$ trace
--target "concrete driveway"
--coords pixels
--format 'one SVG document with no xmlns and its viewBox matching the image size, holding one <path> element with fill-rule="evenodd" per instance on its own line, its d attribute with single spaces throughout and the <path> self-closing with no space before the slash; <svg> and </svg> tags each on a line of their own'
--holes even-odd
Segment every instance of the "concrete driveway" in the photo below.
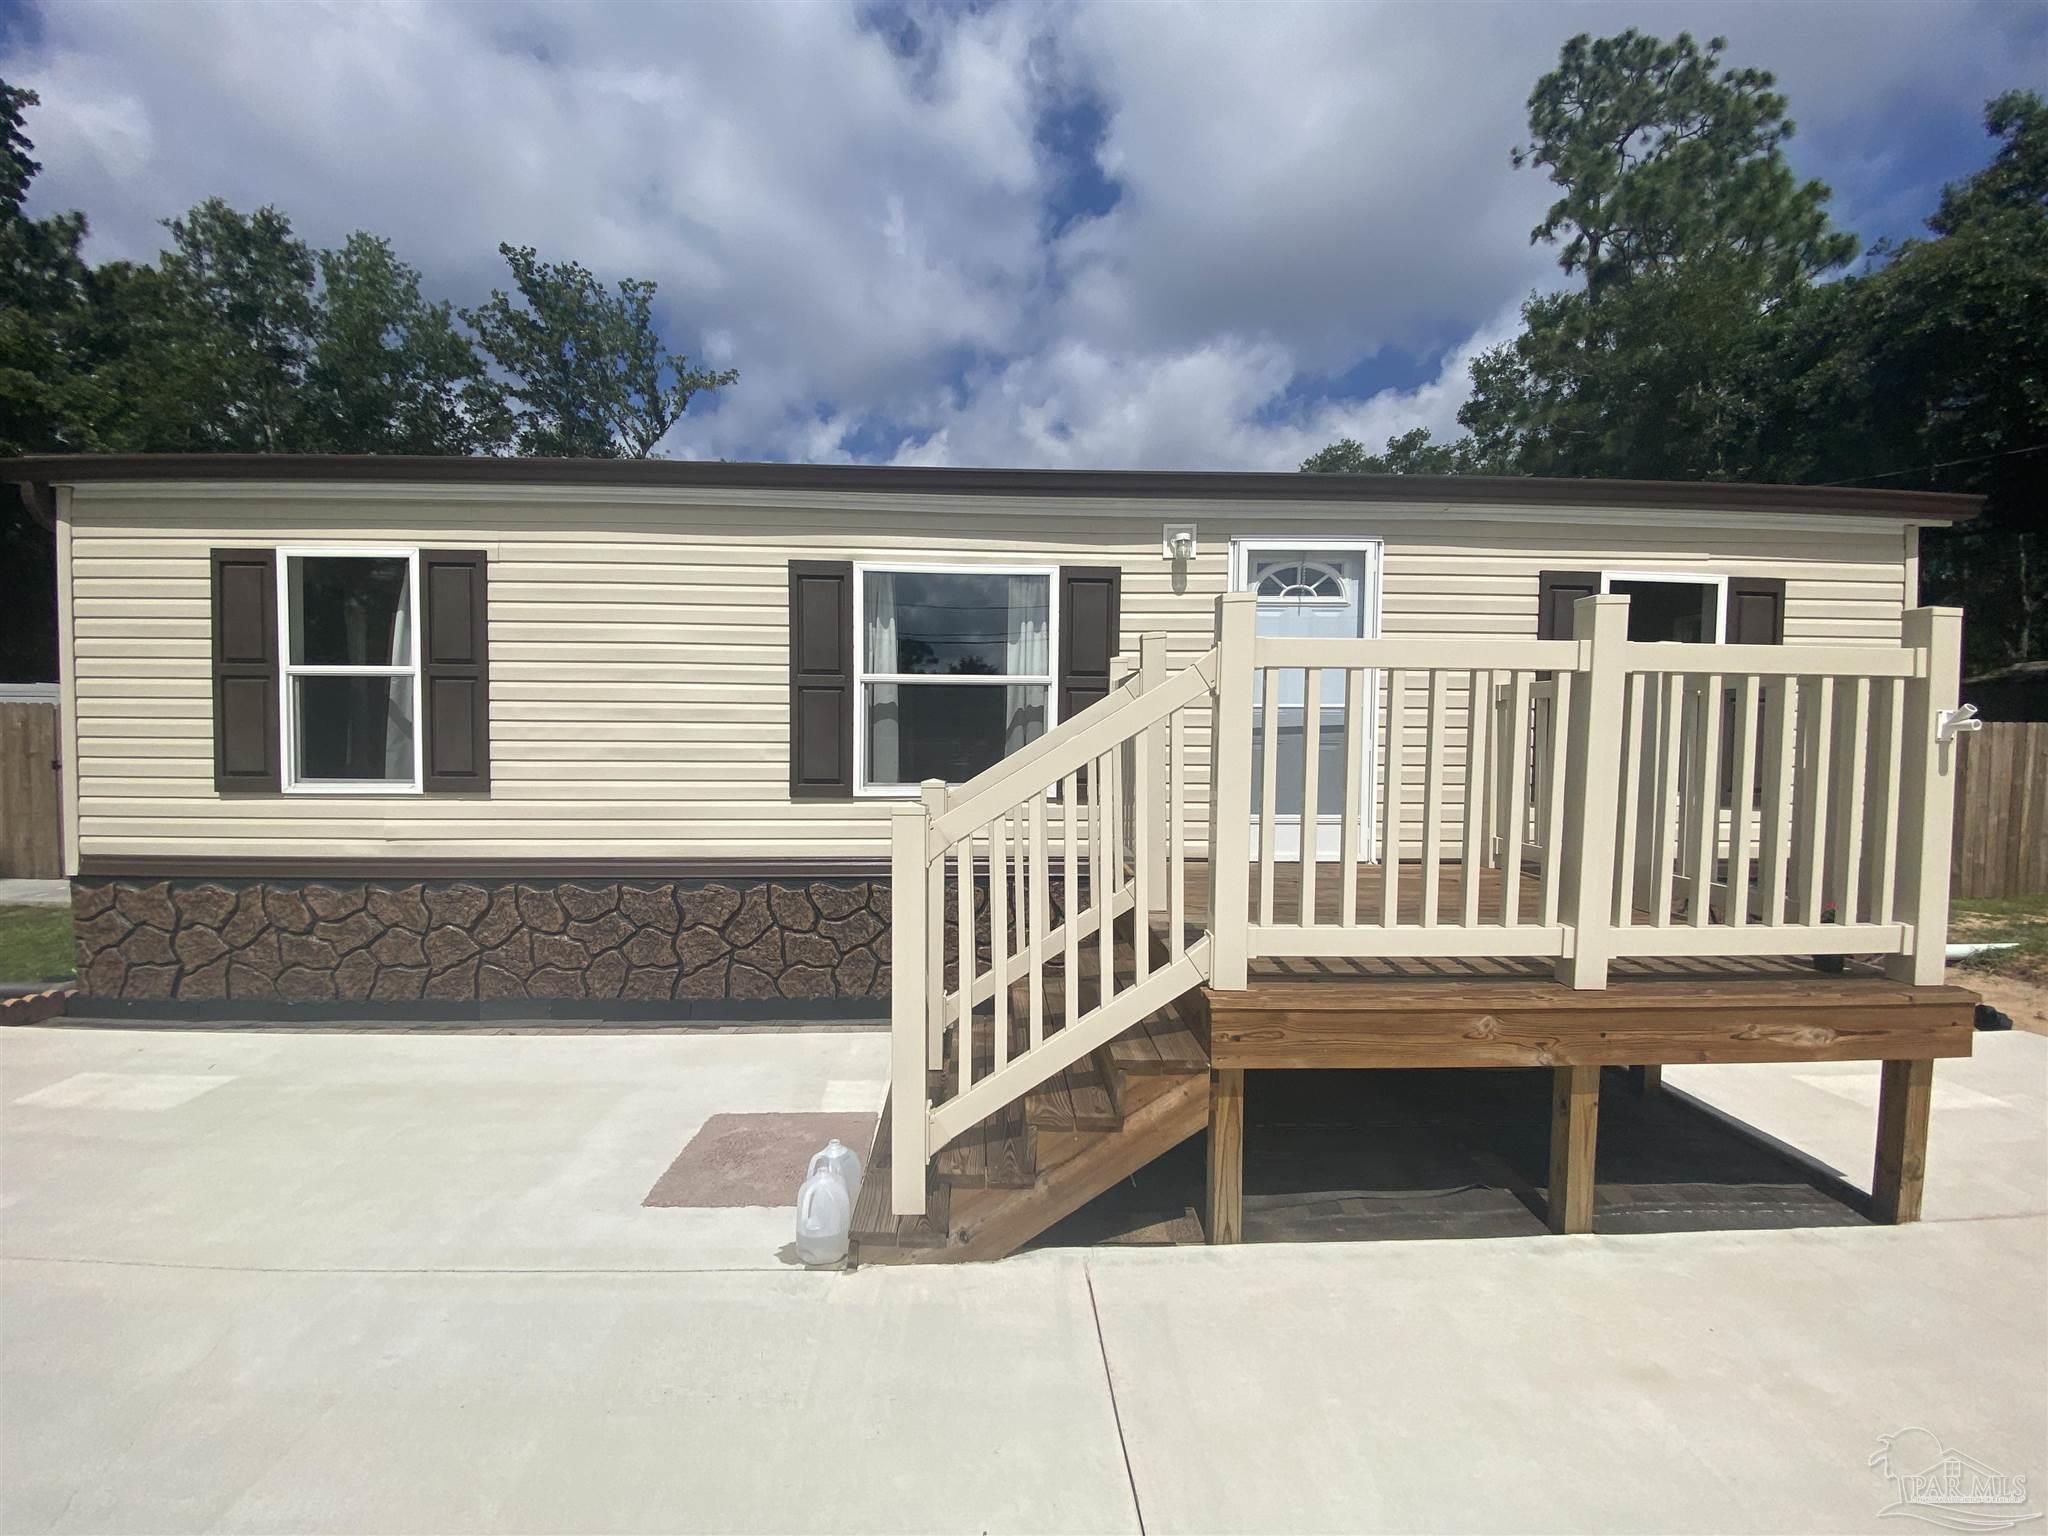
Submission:
<svg viewBox="0 0 2048 1536">
<path fill-rule="evenodd" d="M 1198 1250 L 1050 1250 L 982 1268 L 809 1273 L 787 1265 L 788 1209 L 648 1209 L 639 1202 L 704 1120 L 715 1111 L 843 1111 L 879 1102 L 887 1040 L 865 1033 L 626 1036 L 319 1035 L 18 1029 L 0 1032 L 0 1530 L 15 1531 L 1314 1530 L 1893 1530 L 1877 1437 L 1914 1426 L 1987 1467 L 2048 1483 L 2048 1038 L 1980 1035 L 1976 1059 L 1938 1068 L 1927 1221 L 1919 1227 Z M 1867 1179 L 1875 1067 L 1674 1069 L 1667 1081 Z"/>
</svg>

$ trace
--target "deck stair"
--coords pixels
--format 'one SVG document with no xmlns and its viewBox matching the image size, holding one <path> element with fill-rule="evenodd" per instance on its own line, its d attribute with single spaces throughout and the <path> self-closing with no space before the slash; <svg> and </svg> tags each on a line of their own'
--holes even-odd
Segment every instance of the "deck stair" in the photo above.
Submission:
<svg viewBox="0 0 2048 1536">
<path fill-rule="evenodd" d="M 884 1107 L 853 1221 L 853 1261 L 860 1263 L 923 1263 L 1001 1259 L 1206 1125 L 1208 1085 L 1206 1030 L 1200 993 L 1191 993 L 1134 1025 L 1116 1038 L 1058 1072 L 1026 1095 L 964 1131 L 935 1155 L 928 1171 L 926 1211 L 900 1218 L 890 1214 L 890 1108 Z M 932 1073 L 936 1099 L 956 1065 Z"/>
</svg>

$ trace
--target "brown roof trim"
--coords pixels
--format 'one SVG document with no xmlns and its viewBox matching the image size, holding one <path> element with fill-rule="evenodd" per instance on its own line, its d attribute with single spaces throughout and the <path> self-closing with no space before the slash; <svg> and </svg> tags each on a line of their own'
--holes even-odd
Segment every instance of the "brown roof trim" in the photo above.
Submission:
<svg viewBox="0 0 2048 1536">
<path fill-rule="evenodd" d="M 0 462 L 0 480 L 69 484 L 112 481 L 241 480 L 443 484 L 450 483 L 759 489 L 869 493 L 1307 501 L 1418 501 L 1465 505 L 1599 506 L 1890 516 L 1910 520 L 1953 521 L 1976 516 L 1983 500 L 1976 496 L 1864 488 L 1531 477 L 1332 475 L 1275 472 L 991 469 L 662 460 L 380 456 L 108 454 L 32 456 Z"/>
</svg>

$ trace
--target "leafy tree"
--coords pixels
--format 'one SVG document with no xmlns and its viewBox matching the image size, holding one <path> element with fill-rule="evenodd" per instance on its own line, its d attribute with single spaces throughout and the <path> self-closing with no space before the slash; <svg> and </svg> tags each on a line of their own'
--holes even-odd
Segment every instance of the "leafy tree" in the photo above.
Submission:
<svg viewBox="0 0 2048 1536">
<path fill-rule="evenodd" d="M 539 456 L 648 457 L 683 414 L 692 396 L 736 382 L 737 370 L 696 370 L 663 343 L 652 320 L 653 281 L 626 279 L 609 291 L 580 263 L 542 263 L 533 248 L 501 244 L 518 296 L 494 289 L 486 304 L 463 313 L 488 354 L 510 379 L 506 392 L 518 407 L 516 444 L 520 453 Z"/>
<path fill-rule="evenodd" d="M 1539 79 L 1528 101 L 1530 141 L 1512 152 L 1513 165 L 1543 168 L 1563 192 L 1531 235 L 1532 242 L 1562 243 L 1559 260 L 1567 274 L 1584 274 L 1589 298 L 1597 299 L 1609 285 L 1650 271 L 1707 260 L 1728 268 L 1736 257 L 1765 291 L 1780 291 L 1847 262 L 1855 255 L 1855 237 L 1830 228 L 1825 208 L 1831 193 L 1820 181 L 1797 182 L 1781 151 L 1796 129 L 1768 71 L 1719 69 L 1726 40 L 1713 37 L 1703 50 L 1687 32 L 1670 43 L 1629 29 L 1611 38 L 1578 35 L 1564 45 L 1557 68 Z"/>
<path fill-rule="evenodd" d="M 1302 471 L 1315 473 L 1450 474 L 1471 469 L 1469 440 L 1452 443 L 1433 443 L 1430 428 L 1420 427 L 1389 439 L 1383 453 L 1371 453 L 1353 438 L 1343 438 L 1312 455 L 1300 465 Z"/>
<path fill-rule="evenodd" d="M 0 453 L 47 451 L 76 445 L 81 437 L 66 342 L 83 315 L 87 268 L 79 252 L 88 229 L 83 214 L 70 211 L 39 220 L 29 218 L 22 209 L 31 183 L 40 168 L 25 130 L 25 110 L 39 103 L 35 92 L 0 82 Z"/>
<path fill-rule="evenodd" d="M 322 451 L 351 453 L 468 454 L 500 450 L 510 439 L 511 423 L 501 387 L 492 380 L 471 338 L 457 326 L 451 304 L 427 302 L 421 295 L 419 272 L 397 258 L 387 240 L 357 231 L 339 249 L 320 252 L 321 289 L 304 385 L 309 435 Z"/>
</svg>

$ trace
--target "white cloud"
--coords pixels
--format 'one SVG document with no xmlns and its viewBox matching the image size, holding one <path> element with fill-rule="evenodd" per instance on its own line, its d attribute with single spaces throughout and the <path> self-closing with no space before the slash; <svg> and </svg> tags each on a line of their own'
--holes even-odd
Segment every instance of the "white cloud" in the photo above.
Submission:
<svg viewBox="0 0 2048 1536">
<path fill-rule="evenodd" d="M 1776 68 L 1801 121 L 1800 168 L 1836 180 L 1850 214 L 1907 206 L 1919 195 L 1897 123 L 1910 114 L 1971 115 L 2040 33 L 2038 12 L 1990 3 L 1752 5 L 1733 0 L 1171 7 L 1009 0 L 972 12 L 919 0 L 876 21 L 849 6 L 435 5 L 410 1 L 282 6 L 186 3 L 50 5 L 0 69 L 44 94 L 29 127 L 45 166 L 36 202 L 90 213 L 97 256 L 147 257 L 160 243 L 155 221 L 214 193 L 244 207 L 274 201 L 318 244 L 361 226 L 390 236 L 439 294 L 472 303 L 501 278 L 499 239 L 661 284 L 660 314 L 674 344 L 742 370 L 742 383 L 687 417 L 670 448 L 686 456 L 901 457 L 1004 463 L 1289 466 L 1337 434 L 1375 442 L 1417 423 L 1451 433 L 1469 351 L 1511 328 L 1514 303 L 1554 273 L 1551 255 L 1526 243 L 1550 189 L 1507 163 L 1529 87 L 1573 30 L 1728 33 L 1733 58 Z M 1074 218 L 1042 130 L 1047 109 L 1093 101 L 1105 117 L 1099 160 L 1121 198 L 1104 216 Z M 1327 382 L 1387 353 L 1439 358 L 1427 382 L 1358 398 L 1325 399 Z"/>
</svg>

